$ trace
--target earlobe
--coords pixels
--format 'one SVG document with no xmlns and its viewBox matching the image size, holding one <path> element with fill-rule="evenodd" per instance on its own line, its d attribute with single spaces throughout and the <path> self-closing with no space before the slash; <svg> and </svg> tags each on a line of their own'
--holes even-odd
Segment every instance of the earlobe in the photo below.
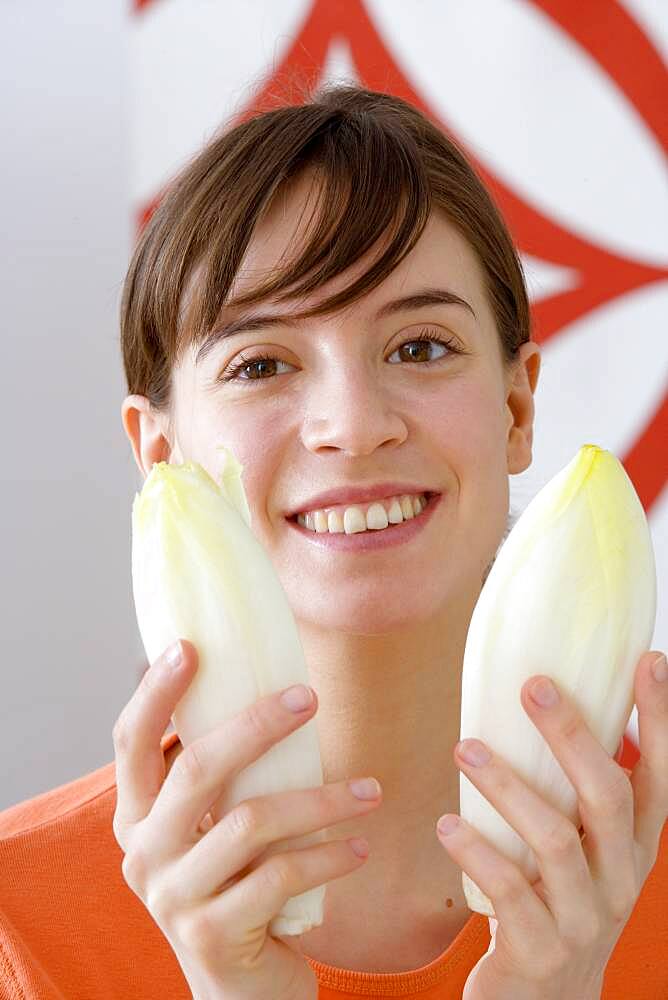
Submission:
<svg viewBox="0 0 668 1000">
<path fill-rule="evenodd" d="M 164 432 L 166 417 L 154 411 L 148 399 L 140 395 L 129 395 L 123 401 L 121 412 L 124 429 L 132 448 L 136 464 L 145 479 L 156 462 L 169 461 L 171 446 Z"/>
</svg>

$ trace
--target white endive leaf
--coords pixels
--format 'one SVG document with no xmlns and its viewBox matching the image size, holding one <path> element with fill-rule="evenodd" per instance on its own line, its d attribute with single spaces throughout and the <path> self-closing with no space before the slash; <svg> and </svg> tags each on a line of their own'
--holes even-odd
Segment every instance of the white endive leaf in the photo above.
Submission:
<svg viewBox="0 0 668 1000">
<path fill-rule="evenodd" d="M 656 569 L 650 533 L 643 506 L 621 462 L 611 453 L 594 445 L 583 445 L 573 460 L 543 487 L 524 510 L 499 551 L 476 603 L 467 636 L 462 673 L 461 738 L 480 738 L 535 791 L 579 827 L 577 794 L 553 753 L 520 704 L 520 687 L 534 674 L 546 674 L 576 703 L 593 735 L 610 754 L 614 754 L 630 716 L 634 697 L 634 676 L 639 658 L 650 648 L 656 617 Z M 460 815 L 504 855 L 517 864 L 531 883 L 540 875 L 534 852 L 460 771 Z M 493 904 L 464 872 L 463 885 L 470 909 L 494 917 Z"/>
<path fill-rule="evenodd" d="M 197 673 L 171 717 L 184 748 L 260 698 L 297 683 L 309 684 L 309 675 L 293 614 L 269 556 L 251 530 L 251 517 L 241 479 L 242 466 L 224 448 L 226 461 L 219 486 L 197 463 L 155 463 L 133 505 L 132 581 L 139 630 L 150 664 L 175 640 L 182 637 L 196 645 L 199 661 Z M 214 822 L 245 799 L 283 791 L 317 787 L 324 782 L 315 719 L 309 720 L 230 781 L 210 809 Z M 324 884 L 289 900 L 268 928 L 273 935 L 301 934 L 323 922 Z M 261 858 L 323 842 L 324 830 L 272 844 Z"/>
</svg>

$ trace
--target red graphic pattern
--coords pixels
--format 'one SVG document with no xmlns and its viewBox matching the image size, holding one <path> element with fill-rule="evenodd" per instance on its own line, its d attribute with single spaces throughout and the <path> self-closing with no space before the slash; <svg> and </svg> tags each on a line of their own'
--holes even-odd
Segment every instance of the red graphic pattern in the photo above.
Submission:
<svg viewBox="0 0 668 1000">
<path fill-rule="evenodd" d="M 261 85 L 250 104 L 229 123 L 234 126 L 257 113 L 285 103 L 305 85 L 318 83 L 322 78 L 330 45 L 334 40 L 347 42 L 358 79 L 367 88 L 399 96 L 418 108 L 451 137 L 467 154 L 497 203 L 521 252 L 579 273 L 578 285 L 532 303 L 533 339 L 542 345 L 591 311 L 627 293 L 667 279 L 668 269 L 651 265 L 611 251 L 569 231 L 559 221 L 545 215 L 500 180 L 435 113 L 407 79 L 376 30 L 362 0 L 313 0 L 285 55 L 275 72 Z M 616 0 L 529 0 L 593 58 L 640 115 L 664 151 L 668 149 L 668 72 L 658 52 L 642 29 Z M 668 480 L 668 396 L 666 392 L 622 461 L 648 515 Z M 622 767 L 633 768 L 640 754 L 632 742 L 625 737 Z M 138 211 L 138 228 L 146 223 L 164 193 L 164 189 Z M 134 0 L 134 12 L 144 12 L 155 0 Z"/>
</svg>

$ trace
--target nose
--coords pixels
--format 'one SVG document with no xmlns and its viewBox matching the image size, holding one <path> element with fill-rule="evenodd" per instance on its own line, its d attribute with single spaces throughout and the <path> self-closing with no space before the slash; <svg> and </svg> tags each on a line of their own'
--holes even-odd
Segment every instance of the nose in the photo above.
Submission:
<svg viewBox="0 0 668 1000">
<path fill-rule="evenodd" d="M 401 399 L 381 385 L 377 377 L 359 367 L 354 372 L 343 366 L 338 372 L 330 372 L 328 378 L 314 387 L 303 423 L 302 436 L 304 446 L 314 453 L 324 448 L 341 450 L 351 456 L 367 456 L 380 446 L 399 445 L 407 438 L 406 416 L 402 412 Z"/>
</svg>

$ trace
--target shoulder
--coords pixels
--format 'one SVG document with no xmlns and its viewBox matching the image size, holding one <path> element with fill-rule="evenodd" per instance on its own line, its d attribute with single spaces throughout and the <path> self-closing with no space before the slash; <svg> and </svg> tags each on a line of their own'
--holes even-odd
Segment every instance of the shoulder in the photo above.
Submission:
<svg viewBox="0 0 668 1000">
<path fill-rule="evenodd" d="M 16 1000 L 60 1000 L 64 997 L 135 996 L 137 969 L 141 969 L 142 996 L 156 998 L 169 995 L 175 1000 L 191 996 L 170 946 L 141 901 L 126 884 L 122 875 L 123 852 L 115 838 L 112 825 L 117 799 L 114 761 L 73 781 L 10 807 L 0 814 L 0 978 L 9 991 L 7 997 Z M 164 755 L 178 742 L 175 732 L 160 740 Z"/>
<path fill-rule="evenodd" d="M 0 848 L 9 849 L 11 840 L 30 838 L 39 833 L 39 843 L 43 846 L 48 839 L 50 832 L 57 836 L 79 828 L 80 823 L 97 815 L 106 815 L 115 809 L 116 795 L 115 763 L 113 761 L 72 781 L 20 802 L 0 812 Z M 177 734 L 173 732 L 161 739 L 161 746 L 169 762 L 175 744 L 179 746 Z"/>
<path fill-rule="evenodd" d="M 0 813 L 0 843 L 8 844 L 12 839 L 29 836 L 34 833 L 67 820 L 76 821 L 76 817 L 93 807 L 97 800 L 112 796 L 115 791 L 115 764 L 110 763 L 84 776 L 13 805 Z"/>
</svg>

